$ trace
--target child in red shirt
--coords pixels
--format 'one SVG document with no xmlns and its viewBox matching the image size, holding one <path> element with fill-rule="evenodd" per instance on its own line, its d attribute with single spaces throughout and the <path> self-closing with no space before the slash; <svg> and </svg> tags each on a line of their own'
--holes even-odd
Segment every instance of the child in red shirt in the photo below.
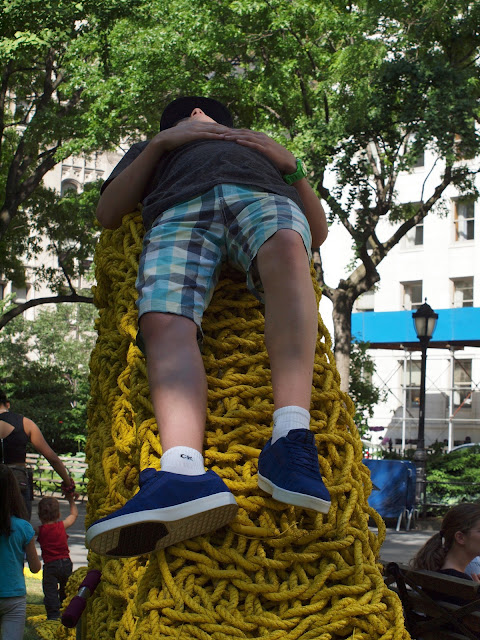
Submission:
<svg viewBox="0 0 480 640">
<path fill-rule="evenodd" d="M 60 511 L 58 499 L 51 497 L 42 498 L 38 506 L 38 515 L 42 523 L 40 527 L 36 527 L 37 538 L 42 550 L 43 566 L 43 577 L 42 584 L 44 595 L 44 603 L 47 614 L 47 619 L 60 619 L 60 607 L 65 597 L 65 587 L 69 577 L 72 573 L 73 567 L 69 552 L 66 529 L 73 525 L 78 515 L 78 510 L 74 500 L 74 495 L 66 495 L 70 505 L 70 513 L 64 521 L 60 520 Z"/>
</svg>

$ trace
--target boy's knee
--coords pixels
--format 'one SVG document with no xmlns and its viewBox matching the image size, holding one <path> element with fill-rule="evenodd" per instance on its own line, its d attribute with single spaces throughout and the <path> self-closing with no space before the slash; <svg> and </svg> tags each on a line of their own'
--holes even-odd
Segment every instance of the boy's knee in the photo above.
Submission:
<svg viewBox="0 0 480 640">
<path fill-rule="evenodd" d="M 142 315 L 139 321 L 139 327 L 144 341 L 146 345 L 166 339 L 170 341 L 181 340 L 187 341 L 190 339 L 196 342 L 197 336 L 197 327 L 193 320 L 186 317 L 171 313 L 149 312 Z"/>
<path fill-rule="evenodd" d="M 276 269 L 289 270 L 299 265 L 303 270 L 308 262 L 308 256 L 301 235 L 296 231 L 289 229 L 280 229 L 270 238 L 263 244 L 258 253 L 257 259 L 260 270 L 262 263 L 267 266 L 269 262 L 274 264 Z"/>
</svg>

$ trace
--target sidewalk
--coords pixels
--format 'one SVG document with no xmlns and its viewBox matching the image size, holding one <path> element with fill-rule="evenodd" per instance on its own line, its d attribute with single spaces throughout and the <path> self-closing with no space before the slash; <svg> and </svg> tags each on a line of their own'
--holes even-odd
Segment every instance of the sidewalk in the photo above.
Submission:
<svg viewBox="0 0 480 640">
<path fill-rule="evenodd" d="M 383 563 L 394 561 L 406 565 L 409 561 L 434 533 L 432 530 L 421 530 L 417 529 L 409 531 L 402 530 L 398 532 L 393 528 L 387 528 L 386 538 L 380 552 L 380 557 Z"/>
<path fill-rule="evenodd" d="M 398 532 L 393 528 L 387 528 L 386 539 L 381 549 L 380 556 L 383 562 L 395 561 L 406 564 L 435 531 L 417 529 L 409 531 L 402 530 Z M 67 532 L 71 558 L 75 569 L 87 565 L 87 551 L 85 547 L 85 529 L 86 497 L 82 502 L 77 502 L 79 515 L 75 523 Z M 40 498 L 36 495 L 33 506 L 31 522 L 33 526 L 40 525 L 37 506 Z M 69 514 L 68 502 L 63 498 L 59 498 L 62 520 Z"/>
</svg>

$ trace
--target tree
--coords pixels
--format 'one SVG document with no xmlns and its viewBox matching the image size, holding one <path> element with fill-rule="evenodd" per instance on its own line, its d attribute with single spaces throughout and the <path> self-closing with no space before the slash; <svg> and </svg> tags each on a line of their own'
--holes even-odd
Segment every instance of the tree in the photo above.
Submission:
<svg viewBox="0 0 480 640">
<path fill-rule="evenodd" d="M 442 452 L 430 456 L 427 460 L 427 480 L 428 502 L 436 504 L 452 505 L 461 502 L 476 502 L 479 498 L 478 470 L 480 462 L 480 446 L 476 445 L 467 449 L 452 451 L 446 455 Z"/>
<path fill-rule="evenodd" d="M 83 193 L 68 192 L 63 198 L 52 190 L 39 186 L 28 200 L 28 208 L 17 215 L 15 225 L 0 244 L 0 255 L 4 254 L 3 271 L 4 277 L 11 280 L 18 286 L 22 286 L 25 282 L 24 260 L 28 263 L 43 252 L 55 256 L 59 268 L 39 262 L 35 269 L 36 281 L 48 283 L 49 287 L 56 295 L 43 298 L 34 298 L 25 303 L 9 305 L 0 317 L 0 330 L 13 319 L 32 307 L 51 302 L 81 302 L 94 303 L 89 291 L 78 292 L 75 283 L 80 276 L 85 279 L 91 264 L 99 231 L 98 227 L 95 223 L 93 214 L 98 196 L 99 186 L 95 183 L 86 184 Z"/>
<path fill-rule="evenodd" d="M 196 27 L 208 41 L 215 41 L 216 56 L 202 48 L 192 62 L 201 71 L 210 60 L 209 88 L 224 96 L 230 94 L 244 124 L 267 131 L 286 141 L 292 150 L 306 159 L 315 188 L 328 204 L 330 221 L 339 221 L 349 234 L 357 259 L 350 272 L 336 287 L 326 283 L 320 250 L 315 255 L 317 272 L 324 294 L 333 301 L 335 353 L 344 388 L 348 388 L 352 309 L 355 300 L 379 281 L 378 267 L 405 234 L 437 208 L 448 185 L 455 185 L 461 193 L 476 194 L 474 168 L 465 159 L 479 154 L 479 136 L 474 126 L 478 119 L 480 77 L 478 68 L 480 4 L 463 0 L 367 1 L 354 4 L 341 2 L 323 3 L 306 0 L 300 3 L 275 0 L 253 3 L 240 0 L 234 3 L 201 3 L 202 28 Z M 420 202 L 400 204 L 395 190 L 400 171 L 410 171 L 425 147 L 437 156 L 436 163 L 444 166 L 442 175 L 435 187 L 423 190 Z M 377 228 L 386 220 L 392 225 L 389 237 L 381 240 Z"/>
<path fill-rule="evenodd" d="M 95 154 L 156 131 L 165 101 L 180 88 L 175 81 L 180 77 L 185 85 L 197 72 L 187 56 L 196 19 L 194 9 L 186 3 L 177 14 L 177 4 L 139 0 L 77 1 L 61 0 L 0 0 L 0 60 L 1 66 L 0 97 L 0 271 L 3 277 L 20 286 L 25 282 L 24 262 L 46 251 L 58 261 L 59 269 L 38 268 L 36 281 L 46 283 L 57 295 L 33 300 L 14 307 L 0 321 L 0 328 L 32 306 L 49 302 L 92 302 L 91 296 L 77 293 L 74 282 L 85 270 L 85 255 L 91 256 L 100 229 L 93 218 L 99 185 L 88 185 L 84 193 L 63 198 L 43 186 L 44 176 L 58 163 L 70 156 Z"/>
<path fill-rule="evenodd" d="M 359 123 L 347 102 L 341 152 L 334 157 L 333 166 L 337 185 L 329 189 L 323 176 L 318 185 L 319 190 L 330 206 L 332 219 L 339 219 L 352 239 L 358 261 L 349 276 L 341 281 L 336 289 L 325 284 L 320 255 L 318 259 L 318 272 L 325 294 L 333 301 L 337 363 L 344 372 L 349 353 L 352 307 L 358 296 L 369 290 L 379 279 L 378 266 L 406 233 L 440 205 L 442 196 L 449 185 L 456 185 L 460 192 L 476 194 L 473 180 L 476 170 L 463 160 L 478 154 L 479 138 L 474 126 L 478 110 L 478 66 L 476 62 L 480 41 L 477 28 L 480 8 L 477 4 L 460 2 L 448 3 L 423 2 L 401 6 L 396 3 L 382 3 L 382 11 L 389 10 L 378 27 L 382 40 L 391 43 L 371 77 L 369 90 L 363 95 L 365 112 Z M 437 184 L 427 192 L 423 190 L 420 202 L 403 205 L 397 199 L 396 184 L 400 171 L 410 169 L 425 147 L 435 153 L 437 160 L 444 167 L 443 174 Z M 377 229 L 382 220 L 388 220 L 393 225 L 391 235 L 380 241 Z"/>
<path fill-rule="evenodd" d="M 368 355 L 369 343 L 365 342 L 353 341 L 352 343 L 349 374 L 350 382 L 349 394 L 352 399 L 355 406 L 355 422 L 362 437 L 366 435 L 368 431 L 368 419 L 372 418 L 375 406 L 380 402 L 386 400 L 386 393 L 373 383 L 373 375 L 376 369 L 374 360 Z"/>
<path fill-rule="evenodd" d="M 52 300 L 91 301 L 91 297 L 78 295 L 73 284 L 75 277 L 84 273 L 84 255 L 93 253 L 93 244 L 99 228 L 94 226 L 93 203 L 98 197 L 98 185 L 85 193 L 61 201 L 58 195 L 44 188 L 42 182 L 47 172 L 67 156 L 95 153 L 108 147 L 122 136 L 126 124 L 119 118 L 111 128 L 104 126 L 118 90 L 118 79 L 110 74 L 108 35 L 114 24 L 127 18 L 133 22 L 140 19 L 140 0 L 122 0 L 71 2 L 64 0 L 3 0 L 0 4 L 0 60 L 2 68 L 0 90 L 0 265 L 3 276 L 18 285 L 25 281 L 23 262 L 45 250 L 58 258 L 62 276 L 59 280 L 57 270 L 42 270 L 36 275 L 61 296 Z"/>
<path fill-rule="evenodd" d="M 48 441 L 58 453 L 74 452 L 80 448 L 86 437 L 86 406 L 89 392 L 88 373 L 88 360 L 95 338 L 93 327 L 96 311 L 92 305 L 77 304 L 58 305 L 53 308 L 42 309 L 35 320 L 27 320 L 21 315 L 5 327 L 0 344 L 0 384 L 10 400 L 14 411 L 24 414 L 38 424 Z"/>
</svg>

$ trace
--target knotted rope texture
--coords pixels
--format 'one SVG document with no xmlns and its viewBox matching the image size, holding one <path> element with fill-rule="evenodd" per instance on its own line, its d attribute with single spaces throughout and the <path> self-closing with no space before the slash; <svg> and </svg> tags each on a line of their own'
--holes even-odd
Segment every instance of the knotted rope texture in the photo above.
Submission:
<svg viewBox="0 0 480 640">
<path fill-rule="evenodd" d="M 140 640 L 176 638 L 184 640 L 232 640 L 242 638 L 259 638 L 271 640 L 388 639 L 407 638 L 399 599 L 384 586 L 377 560 L 385 532 L 383 522 L 366 502 L 372 487 L 368 471 L 362 464 L 361 440 L 352 419 L 354 409 L 351 400 L 341 390 L 327 330 L 319 318 L 311 416 L 323 474 L 332 496 L 332 506 L 327 516 L 281 504 L 257 489 L 257 457 L 271 433 L 273 402 L 268 359 L 263 339 L 262 306 L 246 291 L 243 275 L 225 269 L 204 320 L 204 359 L 209 388 L 205 451 L 206 466 L 216 471 L 233 491 L 240 507 L 236 520 L 225 529 L 178 544 L 151 555 L 127 560 L 103 559 L 90 552 L 90 567 L 102 570 L 102 580 L 88 606 L 87 638 Z M 125 503 L 137 490 L 139 469 L 159 466 L 161 447 L 149 395 L 144 358 L 135 343 L 137 324 L 135 281 L 143 233 L 139 212 L 126 217 L 120 230 L 102 232 L 96 255 L 97 274 L 96 303 L 99 309 L 98 340 L 91 359 L 91 394 L 87 451 L 89 471 L 87 526 Z M 379 530 L 378 538 L 367 527 L 369 515 L 374 518 Z"/>
</svg>

